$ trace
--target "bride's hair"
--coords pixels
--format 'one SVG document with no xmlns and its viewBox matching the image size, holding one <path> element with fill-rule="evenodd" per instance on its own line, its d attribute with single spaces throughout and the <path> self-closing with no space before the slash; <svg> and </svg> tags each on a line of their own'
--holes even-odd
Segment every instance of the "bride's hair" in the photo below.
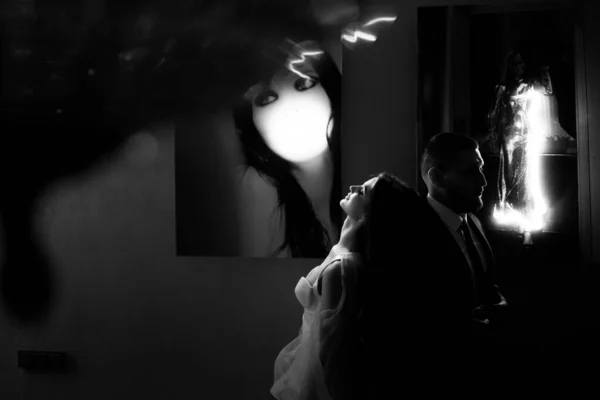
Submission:
<svg viewBox="0 0 600 400">
<path fill-rule="evenodd" d="M 341 367 L 334 372 L 326 375 L 326 384 L 331 392 L 343 391 L 347 382 L 351 381 L 357 399 L 366 393 L 359 392 L 366 389 L 364 384 L 372 366 L 369 362 L 369 342 L 377 339 L 376 335 L 384 325 L 390 321 L 390 308 L 381 303 L 397 294 L 385 290 L 394 284 L 390 280 L 396 277 L 395 271 L 404 266 L 402 261 L 408 258 L 400 256 L 403 251 L 411 255 L 412 238 L 417 236 L 411 230 L 421 212 L 422 200 L 414 190 L 392 174 L 385 172 L 372 176 L 378 178 L 370 192 L 371 196 L 364 222 L 357 227 L 357 249 L 366 264 L 366 268 L 361 268 L 358 277 L 356 306 L 359 315 L 345 315 L 345 328 L 336 344 L 339 348 L 336 353 L 337 364 Z M 340 376 L 347 378 L 343 383 Z"/>
<path fill-rule="evenodd" d="M 397 278 L 402 278 L 402 269 L 415 267 L 412 260 L 416 254 L 423 238 L 420 218 L 425 210 L 426 202 L 414 189 L 392 174 L 384 172 L 377 175 L 377 180 L 372 191 L 371 199 L 361 245 L 360 252 L 365 260 L 367 266 L 359 284 L 359 302 L 363 309 L 360 327 L 367 337 L 370 329 L 374 327 L 383 316 L 377 315 L 382 305 L 396 295 L 388 290 Z"/>
<path fill-rule="evenodd" d="M 391 251 L 403 246 L 403 242 L 409 240 L 411 226 L 415 224 L 410 222 L 419 212 L 422 202 L 417 192 L 397 177 L 387 172 L 383 172 L 375 175 L 377 179 L 371 192 L 371 198 L 366 216 L 359 248 L 370 269 L 376 269 L 387 268 L 384 260 L 388 258 Z"/>
</svg>

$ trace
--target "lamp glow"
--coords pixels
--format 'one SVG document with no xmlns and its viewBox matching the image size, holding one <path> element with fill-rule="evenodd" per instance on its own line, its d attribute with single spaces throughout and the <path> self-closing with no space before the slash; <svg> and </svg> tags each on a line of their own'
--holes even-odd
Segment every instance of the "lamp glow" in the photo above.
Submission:
<svg viewBox="0 0 600 400">
<path fill-rule="evenodd" d="M 525 162 L 525 191 L 528 197 L 527 202 L 528 206 L 521 210 L 516 210 L 506 199 L 502 199 L 494 207 L 493 217 L 498 224 L 511 226 L 517 229 L 530 239 L 531 232 L 542 230 L 545 225 L 545 217 L 548 210 L 547 202 L 543 192 L 541 180 L 541 154 L 543 150 L 543 142 L 549 126 L 542 112 L 542 93 L 532 87 L 524 93 L 513 97 L 517 101 L 524 101 L 528 107 L 518 113 L 519 120 L 515 122 L 515 128 L 527 127 L 526 138 L 513 137 L 507 144 L 509 158 L 508 163 L 512 162 L 510 155 L 518 140 L 526 140 L 524 145 L 526 153 Z"/>
</svg>

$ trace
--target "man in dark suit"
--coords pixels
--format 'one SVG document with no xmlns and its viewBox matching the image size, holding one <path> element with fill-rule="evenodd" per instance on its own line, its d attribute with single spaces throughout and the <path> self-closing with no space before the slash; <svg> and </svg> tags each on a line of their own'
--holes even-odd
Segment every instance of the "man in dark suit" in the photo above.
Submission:
<svg viewBox="0 0 600 400">
<path fill-rule="evenodd" d="M 378 290 L 370 300 L 377 316 L 369 322 L 370 336 L 366 343 L 367 352 L 373 376 L 369 378 L 373 383 L 376 398 L 390 398 L 385 393 L 395 393 L 398 397 L 405 392 L 418 391 L 423 398 L 458 394 L 462 398 L 474 398 L 495 388 L 503 370 L 503 363 L 494 347 L 493 333 L 507 304 L 494 282 L 494 256 L 480 223 L 473 213 L 482 208 L 482 195 L 486 182 L 482 172 L 483 162 L 477 142 L 465 136 L 451 133 L 442 133 L 433 137 L 424 151 L 421 166 L 421 173 L 429 192 L 409 210 L 402 210 L 397 230 L 389 233 L 390 246 L 380 257 L 387 257 L 389 268 L 372 271 Z"/>
<path fill-rule="evenodd" d="M 440 133 L 431 138 L 423 154 L 421 164 L 421 175 L 428 189 L 422 220 L 423 260 L 418 269 L 420 279 L 425 283 L 426 293 L 422 296 L 424 300 L 418 308 L 419 314 L 428 316 L 423 324 L 422 337 L 430 343 L 439 345 L 436 349 L 439 360 L 452 363 L 452 358 L 460 357 L 472 366 L 471 372 L 476 372 L 484 363 L 488 363 L 494 343 L 494 331 L 502 322 L 507 303 L 495 284 L 493 275 L 495 261 L 493 253 L 480 222 L 473 213 L 483 207 L 482 196 L 486 181 L 482 171 L 484 162 L 478 148 L 477 142 L 466 136 L 454 133 Z M 440 349 L 450 353 L 439 353 Z M 450 360 L 444 356 L 453 355 Z"/>
<path fill-rule="evenodd" d="M 424 225 L 433 254 L 427 257 L 427 263 L 431 268 L 431 283 L 440 283 L 438 293 L 444 296 L 445 301 L 438 306 L 445 312 L 439 317 L 446 320 L 449 335 L 458 334 L 463 338 L 465 334 L 475 337 L 489 337 L 495 324 L 500 322 L 502 311 L 508 304 L 495 285 L 493 274 L 495 261 L 493 253 L 480 222 L 474 214 L 483 207 L 482 196 L 486 182 L 483 172 L 484 163 L 476 141 L 466 136 L 454 133 L 440 133 L 431 138 L 423 154 L 421 162 L 421 175 L 428 189 L 426 200 L 429 206 L 425 208 Z"/>
</svg>

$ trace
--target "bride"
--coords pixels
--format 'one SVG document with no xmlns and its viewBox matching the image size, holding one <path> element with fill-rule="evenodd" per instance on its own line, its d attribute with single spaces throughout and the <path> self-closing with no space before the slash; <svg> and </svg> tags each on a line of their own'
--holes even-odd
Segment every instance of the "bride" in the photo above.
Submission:
<svg viewBox="0 0 600 400">
<path fill-rule="evenodd" d="M 315 268 L 305 277 L 301 277 L 295 288 L 296 297 L 304 309 L 301 328 L 298 336 L 281 350 L 275 362 L 274 379 L 271 394 L 279 400 L 317 399 L 321 400 L 360 399 L 366 398 L 369 391 L 367 365 L 365 361 L 364 318 L 370 296 L 366 281 L 369 272 L 382 265 L 378 255 L 389 253 L 389 240 L 395 240 L 389 233 L 405 222 L 406 209 L 416 211 L 420 201 L 416 192 L 389 173 L 381 173 L 359 185 L 351 186 L 348 195 L 340 201 L 340 206 L 346 215 L 339 239 L 321 265 Z"/>
</svg>

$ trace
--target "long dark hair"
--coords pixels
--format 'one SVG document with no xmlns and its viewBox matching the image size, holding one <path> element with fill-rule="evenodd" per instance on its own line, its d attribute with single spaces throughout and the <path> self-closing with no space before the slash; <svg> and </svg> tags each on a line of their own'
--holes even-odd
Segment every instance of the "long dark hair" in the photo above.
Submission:
<svg viewBox="0 0 600 400">
<path fill-rule="evenodd" d="M 285 234 L 284 241 L 275 252 L 275 254 L 289 246 L 292 257 L 311 257 L 316 258 L 325 257 L 331 248 L 332 241 L 323 225 L 317 217 L 310 200 L 292 173 L 296 166 L 274 153 L 266 144 L 253 122 L 252 103 L 246 99 L 241 99 L 233 110 L 234 120 L 247 168 L 252 167 L 276 188 L 278 196 L 278 207 L 282 212 L 282 216 L 285 220 Z M 341 131 L 341 75 L 330 55 L 325 52 L 318 58 L 309 60 L 330 100 L 331 106 L 330 124 L 333 124 L 328 140 L 334 174 L 330 196 L 330 218 L 335 229 L 339 231 L 341 224 L 341 211 L 338 203 L 341 195 L 340 135 Z"/>
<path fill-rule="evenodd" d="M 361 321 L 361 328 L 368 337 L 368 331 L 376 325 L 385 316 L 378 313 L 382 309 L 382 305 L 396 298 L 398 288 L 390 285 L 395 285 L 402 276 L 401 269 L 413 267 L 411 257 L 418 253 L 418 249 L 423 239 L 423 228 L 421 221 L 426 205 L 424 198 L 420 197 L 416 191 L 394 175 L 384 172 L 376 175 L 377 180 L 371 192 L 371 198 L 363 230 L 364 237 L 360 242 L 360 252 L 365 260 L 367 266 L 359 284 L 359 301 L 363 309 Z"/>
<path fill-rule="evenodd" d="M 390 321 L 397 322 L 398 317 L 389 313 L 395 308 L 388 306 L 398 293 L 396 288 L 398 275 L 394 272 L 402 268 L 410 267 L 401 262 L 408 259 L 401 254 L 414 255 L 413 246 L 418 236 L 412 228 L 417 225 L 424 201 L 415 191 L 394 175 L 384 172 L 371 176 L 377 179 L 371 191 L 370 200 L 363 223 L 358 227 L 356 247 L 367 267 L 359 270 L 357 289 L 357 303 L 358 315 L 345 315 L 346 320 L 335 355 L 335 366 L 327 366 L 325 379 L 332 396 L 339 394 L 341 398 L 352 398 L 361 399 L 367 396 L 370 382 L 378 382 L 377 377 L 369 374 L 381 372 L 378 368 L 373 368 L 372 357 L 373 343 L 377 341 L 382 329 L 390 328 Z M 394 346 L 398 344 L 388 342 L 387 346 Z M 415 283 L 408 281 L 407 285 Z M 379 361 L 382 355 L 378 353 Z"/>
</svg>

